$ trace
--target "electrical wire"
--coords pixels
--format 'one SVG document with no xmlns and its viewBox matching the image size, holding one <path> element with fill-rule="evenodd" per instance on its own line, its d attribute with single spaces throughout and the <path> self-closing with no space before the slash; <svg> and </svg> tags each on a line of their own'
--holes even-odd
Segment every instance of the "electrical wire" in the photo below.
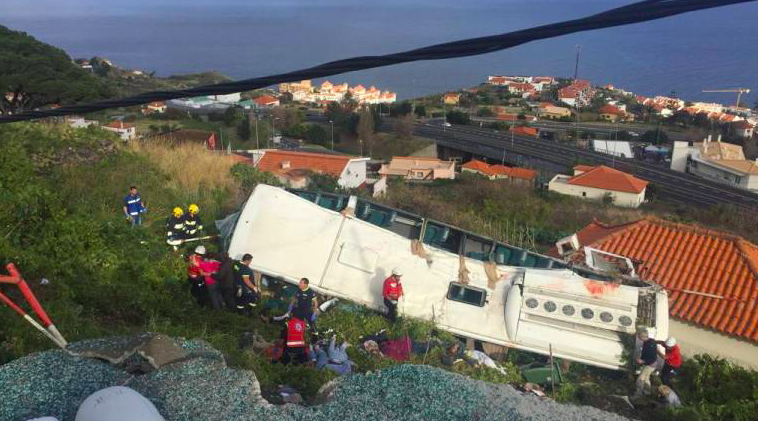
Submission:
<svg viewBox="0 0 758 421">
<path fill-rule="evenodd" d="M 88 113 L 106 109 L 124 107 L 188 97 L 227 94 L 253 90 L 276 84 L 325 77 L 350 72 L 416 61 L 448 59 L 491 53 L 538 40 L 556 37 L 573 33 L 650 21 L 689 12 L 736 4 L 752 2 L 757 0 L 645 0 L 582 18 L 496 35 L 467 39 L 429 46 L 398 53 L 376 56 L 363 56 L 329 62 L 309 68 L 275 75 L 202 86 L 180 90 L 147 92 L 131 97 L 106 100 L 86 104 L 66 106 L 54 109 L 30 111 L 12 115 L 0 116 L 0 123 L 4 123 L 67 115 Z"/>
</svg>

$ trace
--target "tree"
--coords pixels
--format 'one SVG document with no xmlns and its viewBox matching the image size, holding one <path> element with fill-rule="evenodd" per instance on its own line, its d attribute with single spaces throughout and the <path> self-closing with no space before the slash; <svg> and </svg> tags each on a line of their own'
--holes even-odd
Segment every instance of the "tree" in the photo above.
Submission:
<svg viewBox="0 0 758 421">
<path fill-rule="evenodd" d="M 480 107 L 477 112 L 477 116 L 484 117 L 491 117 L 494 115 L 493 114 L 492 110 L 488 107 Z"/>
<path fill-rule="evenodd" d="M 449 123 L 454 124 L 466 125 L 470 123 L 470 119 L 467 113 L 455 110 L 447 113 L 446 117 Z"/>
<path fill-rule="evenodd" d="M 410 114 L 413 108 L 411 103 L 407 101 L 403 101 L 402 103 L 398 104 L 393 104 L 390 108 L 390 116 L 394 117 L 399 116 Z"/>
<path fill-rule="evenodd" d="M 654 130 L 649 130 L 644 133 L 640 137 L 640 141 L 648 143 L 651 143 L 655 145 L 665 144 L 669 142 L 668 136 L 667 136 L 666 132 L 658 128 Z"/>
<path fill-rule="evenodd" d="M 420 105 L 415 107 L 415 111 L 414 112 L 417 117 L 426 117 L 427 113 L 426 114 L 426 109 L 424 105 Z M 758 102 L 755 103 L 758 104 Z"/>
<path fill-rule="evenodd" d="M 335 176 L 330 174 L 318 173 L 313 172 L 309 174 L 307 189 L 314 191 L 319 191 L 331 193 L 337 193 L 343 191 L 343 188 L 338 183 L 338 178 Z"/>
<path fill-rule="evenodd" d="M 239 139 L 246 141 L 250 139 L 251 132 L 249 116 L 245 115 L 243 119 L 239 123 L 237 127 L 237 135 Z"/>
<path fill-rule="evenodd" d="M 357 134 L 359 139 L 363 140 L 364 144 L 366 144 L 368 148 L 368 153 L 370 157 L 372 150 L 372 143 L 374 135 L 374 123 L 372 114 L 369 110 L 363 109 L 360 114 L 359 121 L 357 129 Z"/>
<path fill-rule="evenodd" d="M 305 138 L 307 142 L 312 144 L 324 146 L 328 146 L 329 141 L 329 137 L 326 130 L 322 126 L 314 124 L 309 124 L 305 133 Z"/>
<path fill-rule="evenodd" d="M 238 118 L 237 110 L 236 107 L 228 107 L 224 112 L 221 119 L 225 125 L 230 127 L 234 125 Z"/>
<path fill-rule="evenodd" d="M 753 110 L 758 111 L 758 99 L 756 99 L 753 105 Z"/>
<path fill-rule="evenodd" d="M 105 82 L 73 63 L 67 54 L 62 50 L 41 42 L 22 32 L 13 31 L 0 25 L 0 90 L 0 114 L 16 113 L 56 104 L 66 105 L 110 97 L 113 93 Z M 5 92 L 12 93 L 7 99 Z"/>
<path fill-rule="evenodd" d="M 412 137 L 413 129 L 413 116 L 409 115 L 398 118 L 395 127 L 395 133 L 398 138 L 403 139 L 409 139 Z"/>
</svg>

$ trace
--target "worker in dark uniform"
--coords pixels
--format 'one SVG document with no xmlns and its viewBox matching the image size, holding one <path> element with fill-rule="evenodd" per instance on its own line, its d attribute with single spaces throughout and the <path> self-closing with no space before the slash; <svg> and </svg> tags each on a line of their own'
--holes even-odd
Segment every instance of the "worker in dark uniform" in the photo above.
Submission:
<svg viewBox="0 0 758 421">
<path fill-rule="evenodd" d="M 296 293 L 290 305 L 290 309 L 288 313 L 302 316 L 301 318 L 309 324 L 312 331 L 316 330 L 315 323 L 317 314 L 318 304 L 315 292 L 309 288 L 309 282 L 308 278 L 301 278 L 299 285 L 299 289 Z M 294 309 L 294 313 L 290 312 Z"/>
<path fill-rule="evenodd" d="M 203 229 L 203 225 L 199 216 L 199 207 L 195 204 L 191 204 L 188 208 L 188 212 L 184 219 L 184 238 L 187 239 L 195 238 L 199 237 Z"/>
<path fill-rule="evenodd" d="M 284 344 L 283 352 L 280 361 L 284 364 L 288 364 L 293 361 L 298 364 L 305 364 L 309 359 L 306 350 L 307 349 L 305 340 L 307 327 L 304 321 L 297 317 L 295 317 L 300 314 L 296 312 L 296 315 L 292 317 L 286 322 L 281 334 Z"/>
<path fill-rule="evenodd" d="M 258 286 L 254 283 L 254 274 L 252 270 L 249 266 L 253 258 L 251 254 L 245 254 L 240 262 L 234 262 L 234 269 L 236 281 L 236 304 L 237 312 L 241 314 L 250 314 L 255 306 L 258 298 L 259 292 Z"/>
<path fill-rule="evenodd" d="M 173 211 L 172 216 L 168 218 L 166 223 L 167 233 L 167 243 L 175 247 L 181 244 L 184 238 L 184 212 L 180 207 L 176 207 Z"/>
</svg>

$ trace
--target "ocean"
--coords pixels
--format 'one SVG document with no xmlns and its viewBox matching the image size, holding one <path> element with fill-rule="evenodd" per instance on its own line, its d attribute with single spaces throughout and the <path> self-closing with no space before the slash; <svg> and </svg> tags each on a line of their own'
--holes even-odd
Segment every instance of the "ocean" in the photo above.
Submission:
<svg viewBox="0 0 758 421">
<path fill-rule="evenodd" d="M 0 6 L 0 24 L 26 33 L 63 49 L 73 58 L 107 57 L 120 67 L 154 71 L 160 76 L 216 70 L 238 80 L 293 70 L 351 56 L 394 52 L 465 38 L 495 34 L 592 14 L 626 3 L 613 0 L 488 0 L 470 3 L 448 0 L 391 0 L 380 3 L 339 0 L 326 1 L 162 0 L 114 0 L 105 2 L 93 0 L 4 0 Z M 473 57 L 406 64 L 330 77 L 330 82 L 369 85 L 397 92 L 400 99 L 477 85 L 493 74 L 573 77 L 577 44 L 580 48 L 579 76 L 597 85 L 610 84 L 645 96 L 674 93 L 685 100 L 734 104 L 736 93 L 702 93 L 703 89 L 753 88 L 742 100 L 750 105 L 758 98 L 758 2 L 680 15 L 652 22 L 587 32 L 534 42 L 500 52 Z"/>
</svg>

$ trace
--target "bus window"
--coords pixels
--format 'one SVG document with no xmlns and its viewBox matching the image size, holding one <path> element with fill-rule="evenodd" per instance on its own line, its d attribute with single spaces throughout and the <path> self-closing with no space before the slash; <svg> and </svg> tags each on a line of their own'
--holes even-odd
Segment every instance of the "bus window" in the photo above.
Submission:
<svg viewBox="0 0 758 421">
<path fill-rule="evenodd" d="M 490 252 L 492 248 L 492 240 L 487 239 L 466 234 L 462 253 L 466 257 L 482 261 L 489 261 L 490 256 Z"/>
<path fill-rule="evenodd" d="M 423 237 L 423 243 L 457 254 L 459 253 L 459 249 L 462 233 L 459 231 L 446 226 L 428 221 L 426 227 Z"/>
<path fill-rule="evenodd" d="M 451 281 L 447 296 L 449 300 L 465 303 L 481 307 L 484 306 L 486 298 L 486 291 L 482 289 L 469 286 Z"/>
</svg>

